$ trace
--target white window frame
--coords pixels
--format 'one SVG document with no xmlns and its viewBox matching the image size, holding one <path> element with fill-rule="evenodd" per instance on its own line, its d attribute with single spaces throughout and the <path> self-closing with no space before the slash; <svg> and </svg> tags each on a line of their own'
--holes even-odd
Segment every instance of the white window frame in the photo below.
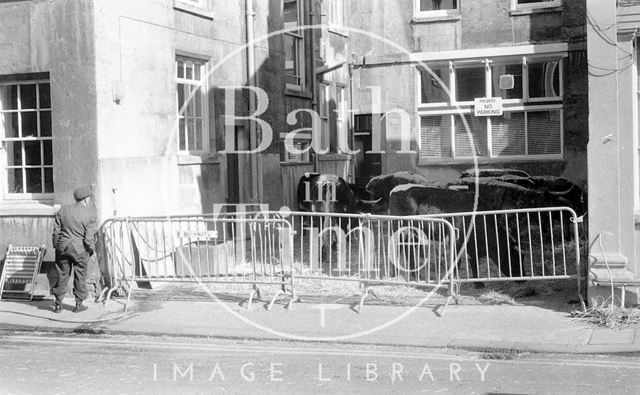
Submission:
<svg viewBox="0 0 640 395">
<path fill-rule="evenodd" d="M 564 103 L 563 59 L 567 53 L 555 54 L 536 54 L 530 55 L 501 57 L 452 60 L 445 62 L 441 61 L 432 65 L 438 68 L 449 68 L 449 88 L 451 93 L 448 102 L 422 103 L 421 66 L 416 66 L 416 90 L 415 95 L 417 106 L 417 114 L 419 157 L 419 164 L 427 164 L 436 162 L 465 162 L 473 159 L 473 156 L 457 156 L 455 150 L 455 120 L 451 118 L 451 156 L 435 156 L 426 158 L 422 156 L 422 137 L 421 133 L 422 117 L 435 116 L 459 116 L 463 114 L 473 114 L 474 101 L 457 101 L 456 94 L 456 70 L 481 64 L 485 65 L 485 97 L 492 97 L 492 64 L 502 62 L 507 63 L 521 62 L 523 69 L 523 99 L 503 99 L 503 112 L 523 112 L 525 119 L 525 155 L 494 155 L 492 144 L 492 130 L 491 117 L 486 118 L 486 140 L 487 154 L 477 157 L 484 161 L 543 160 L 561 160 L 564 156 L 564 127 L 563 123 Z M 528 130 L 527 113 L 540 111 L 560 111 L 560 134 L 559 139 L 560 153 L 554 154 L 530 155 L 528 151 Z M 529 77 L 527 68 L 530 63 L 558 61 L 559 87 L 559 97 L 528 98 Z"/>
<path fill-rule="evenodd" d="M 348 107 L 346 86 L 341 84 L 336 84 L 335 89 L 336 107 L 335 111 L 336 117 L 336 130 L 338 149 L 341 154 L 341 146 L 349 147 L 350 145 L 347 124 L 347 111 Z"/>
<path fill-rule="evenodd" d="M 324 3 L 326 7 L 327 22 L 330 27 L 340 28 L 344 27 L 344 0 L 325 0 Z"/>
<path fill-rule="evenodd" d="M 421 11 L 420 6 L 420 0 L 414 0 L 413 4 L 414 6 L 414 17 L 416 18 L 444 17 L 458 15 L 460 14 L 460 2 L 464 0 L 457 0 L 457 9 L 436 10 L 426 11 Z"/>
<path fill-rule="evenodd" d="M 311 139 L 303 138 L 298 138 L 293 141 L 293 143 L 296 149 L 301 150 L 305 150 L 305 152 L 298 154 L 293 154 L 285 147 L 284 159 L 284 163 L 303 164 L 311 164 L 311 158 L 310 153 L 311 149 L 308 149 L 311 144 Z"/>
<path fill-rule="evenodd" d="M 174 64 L 176 91 L 176 145 L 178 154 L 185 155 L 204 155 L 210 153 L 210 142 L 209 113 L 208 92 L 206 80 L 207 70 L 207 63 L 205 60 L 178 55 L 176 55 Z M 200 95 L 202 102 L 202 149 L 189 149 L 188 131 L 185 129 L 185 149 L 180 149 L 180 120 L 186 118 L 180 111 L 177 105 L 179 101 L 178 87 L 182 84 L 197 87 L 198 95 Z M 200 80 L 186 78 L 186 68 L 183 72 L 184 78 L 177 77 L 177 69 L 179 60 L 192 63 L 196 66 L 200 67 Z M 183 107 L 183 112 L 188 107 Z"/>
<path fill-rule="evenodd" d="M 41 136 L 41 122 L 37 120 L 37 132 L 38 136 L 16 137 L 7 138 L 4 132 L 4 127 L 0 128 L 0 140 L 1 144 L 0 155 L 0 163 L 2 163 L 2 173 L 0 176 L 0 180 L 3 184 L 2 189 L 5 201 L 49 201 L 53 199 L 55 191 L 55 186 L 53 183 L 54 156 L 53 146 L 52 148 L 50 165 L 45 165 L 43 144 L 46 141 L 53 143 L 54 130 L 51 130 L 51 136 Z M 40 165 L 26 165 L 25 151 L 21 148 L 21 160 L 22 164 L 18 166 L 8 166 L 8 156 L 7 143 L 12 142 L 26 142 L 29 141 L 41 141 L 40 158 Z M 30 193 L 26 192 L 26 169 L 32 169 L 35 168 L 40 168 L 41 174 L 42 189 L 44 189 L 45 169 L 51 169 L 53 191 L 49 193 Z M 36 110 L 38 119 L 42 111 L 47 111 L 52 115 L 52 108 L 40 108 L 40 84 L 50 84 L 50 79 L 33 79 L 31 80 L 9 81 L 0 83 L 3 86 L 10 86 L 31 85 L 36 84 Z M 7 170 L 12 169 L 22 169 L 22 192 L 19 193 L 8 191 L 8 177 Z M 25 112 L 22 108 L 20 90 L 18 88 L 18 108 L 14 110 L 4 110 L 0 101 L 0 127 L 4 121 L 4 114 Z M 22 122 L 21 117 L 18 117 L 18 123 L 19 135 L 22 135 Z M 51 87 L 50 89 L 50 102 L 51 104 Z M 30 108 L 28 112 L 33 112 Z"/>
<path fill-rule="evenodd" d="M 330 138 L 331 129 L 330 124 L 329 107 L 331 99 L 330 82 L 322 81 L 318 83 L 318 113 L 321 122 L 320 143 L 321 150 L 326 150 L 330 149 L 330 144 L 331 136 Z"/>
<path fill-rule="evenodd" d="M 298 75 L 290 74 L 286 73 L 287 76 L 294 77 L 298 82 L 296 85 L 289 82 L 286 83 L 286 88 L 294 90 L 303 90 L 305 87 L 305 47 L 304 42 L 305 34 L 303 29 L 299 29 L 296 31 L 285 31 L 285 35 L 293 38 L 296 50 L 296 57 L 294 61 L 297 67 Z M 304 25 L 304 0 L 296 0 L 297 12 L 297 18 L 298 16 L 297 25 L 298 27 Z"/>
<path fill-rule="evenodd" d="M 206 0 L 174 0 L 180 3 L 186 4 L 192 6 L 201 8 L 205 8 L 205 4 Z"/>
<path fill-rule="evenodd" d="M 518 0 L 511 0 L 511 11 L 518 10 L 531 10 L 535 9 L 554 8 L 562 6 L 562 0 L 542 1 L 535 3 L 522 4 L 518 4 Z"/>
</svg>

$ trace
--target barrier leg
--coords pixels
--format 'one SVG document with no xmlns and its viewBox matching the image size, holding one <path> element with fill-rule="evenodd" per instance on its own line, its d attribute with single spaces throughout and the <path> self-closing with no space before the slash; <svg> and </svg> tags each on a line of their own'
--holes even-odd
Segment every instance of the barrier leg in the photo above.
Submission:
<svg viewBox="0 0 640 395">
<path fill-rule="evenodd" d="M 365 287 L 364 291 L 361 297 L 358 310 L 358 314 L 360 314 L 362 311 L 365 298 L 370 294 L 371 294 L 371 288 L 369 287 Z"/>
<path fill-rule="evenodd" d="M 295 295 L 293 293 L 292 296 L 288 303 L 287 304 L 286 308 L 289 310 L 291 310 L 294 302 L 298 300 L 297 299 Z"/>
<path fill-rule="evenodd" d="M 247 310 L 248 312 L 251 308 L 252 303 L 254 299 L 254 295 L 257 299 L 260 299 L 260 293 L 258 288 L 254 286 L 250 293 L 247 304 Z"/>
<path fill-rule="evenodd" d="M 105 305 L 107 301 L 111 299 L 112 292 L 113 293 L 116 289 L 116 287 L 112 287 L 108 292 L 106 298 L 103 302 Z"/>
<path fill-rule="evenodd" d="M 269 305 L 268 304 L 267 310 L 271 310 L 276 300 L 280 295 L 285 294 L 285 292 L 279 289 L 273 297 Z"/>
<path fill-rule="evenodd" d="M 107 287 L 105 287 L 101 292 L 99 296 L 97 297 L 96 302 L 101 302 L 105 303 L 107 301 L 104 299 L 106 294 L 111 288 Z"/>
</svg>

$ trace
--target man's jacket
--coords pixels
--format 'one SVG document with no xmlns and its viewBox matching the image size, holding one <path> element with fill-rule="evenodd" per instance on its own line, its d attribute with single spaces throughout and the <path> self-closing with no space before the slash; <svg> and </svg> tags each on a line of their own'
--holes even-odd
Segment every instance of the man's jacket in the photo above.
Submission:
<svg viewBox="0 0 640 395">
<path fill-rule="evenodd" d="M 69 245 L 73 245 L 77 253 L 81 253 L 86 250 L 91 255 L 95 249 L 95 236 L 97 229 L 97 218 L 94 210 L 86 206 L 80 202 L 74 204 L 62 206 L 56 215 L 53 233 L 53 245 L 56 250 L 61 253 L 65 253 Z"/>
</svg>

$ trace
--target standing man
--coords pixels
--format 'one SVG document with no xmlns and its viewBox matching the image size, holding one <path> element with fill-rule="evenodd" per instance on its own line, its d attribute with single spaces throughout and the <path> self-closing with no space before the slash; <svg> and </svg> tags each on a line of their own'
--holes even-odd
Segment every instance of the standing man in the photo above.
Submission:
<svg viewBox="0 0 640 395">
<path fill-rule="evenodd" d="M 62 206 L 56 215 L 53 233 L 53 245 L 55 249 L 56 265 L 58 279 L 52 290 L 56 299 L 54 312 L 58 313 L 62 311 L 62 301 L 65 295 L 69 278 L 72 272 L 74 277 L 73 291 L 76 302 L 74 312 L 79 312 L 88 308 L 81 303 L 87 298 L 88 294 L 86 279 L 86 273 L 89 259 L 95 250 L 95 234 L 97 230 L 97 217 L 91 201 L 93 191 L 89 185 L 77 188 L 74 192 L 75 204 Z"/>
</svg>

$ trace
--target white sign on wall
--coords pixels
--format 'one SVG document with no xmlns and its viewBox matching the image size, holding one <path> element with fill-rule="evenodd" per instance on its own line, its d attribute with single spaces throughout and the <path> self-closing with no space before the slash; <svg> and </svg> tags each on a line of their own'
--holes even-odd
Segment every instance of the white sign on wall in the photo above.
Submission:
<svg viewBox="0 0 640 395">
<path fill-rule="evenodd" d="M 499 116 L 503 115 L 502 97 L 492 97 L 490 98 L 474 98 L 474 116 Z"/>
</svg>

